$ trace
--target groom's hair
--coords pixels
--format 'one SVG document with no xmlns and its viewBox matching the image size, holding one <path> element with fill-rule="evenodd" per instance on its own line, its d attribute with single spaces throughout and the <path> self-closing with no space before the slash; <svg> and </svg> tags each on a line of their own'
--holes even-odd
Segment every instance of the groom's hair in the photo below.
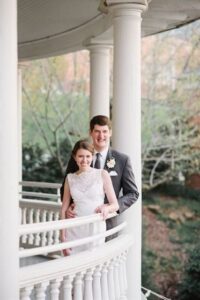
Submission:
<svg viewBox="0 0 200 300">
<path fill-rule="evenodd" d="M 90 121 L 90 131 L 92 131 L 94 129 L 95 125 L 105 126 L 107 125 L 111 131 L 111 127 L 112 128 L 110 119 L 107 116 L 103 115 L 97 115 L 93 117 Z"/>
</svg>

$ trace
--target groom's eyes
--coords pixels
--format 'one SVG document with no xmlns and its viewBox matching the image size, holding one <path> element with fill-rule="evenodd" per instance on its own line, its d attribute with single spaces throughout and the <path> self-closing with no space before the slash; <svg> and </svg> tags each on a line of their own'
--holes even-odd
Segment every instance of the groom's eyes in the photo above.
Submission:
<svg viewBox="0 0 200 300">
<path fill-rule="evenodd" d="M 95 130 L 94 132 L 98 134 L 103 133 L 103 134 L 107 134 L 108 132 L 108 130 L 101 131 Z"/>
</svg>

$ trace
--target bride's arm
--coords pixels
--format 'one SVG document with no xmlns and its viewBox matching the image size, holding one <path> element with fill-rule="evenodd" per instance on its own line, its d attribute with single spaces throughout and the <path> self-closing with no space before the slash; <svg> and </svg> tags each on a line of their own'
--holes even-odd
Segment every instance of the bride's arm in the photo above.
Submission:
<svg viewBox="0 0 200 300">
<path fill-rule="evenodd" d="M 65 219 L 66 213 L 67 210 L 70 204 L 70 198 L 71 198 L 69 186 L 67 179 L 66 180 L 64 186 L 64 192 L 62 205 L 61 210 L 61 219 Z M 61 230 L 61 240 L 64 241 L 65 241 L 65 230 L 63 230 L 65 229 Z"/>
<path fill-rule="evenodd" d="M 104 219 L 106 218 L 109 213 L 111 213 L 116 212 L 119 208 L 118 202 L 115 194 L 111 179 L 107 171 L 106 170 L 102 170 L 103 185 L 104 189 L 106 195 L 108 200 L 108 204 L 104 204 L 96 209 L 96 212 L 101 212 L 103 215 Z"/>
</svg>

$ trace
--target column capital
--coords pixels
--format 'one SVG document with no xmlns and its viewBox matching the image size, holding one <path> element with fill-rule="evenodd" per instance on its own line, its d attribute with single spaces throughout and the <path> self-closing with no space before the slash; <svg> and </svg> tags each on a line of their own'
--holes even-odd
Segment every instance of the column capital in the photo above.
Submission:
<svg viewBox="0 0 200 300">
<path fill-rule="evenodd" d="M 129 0 L 131 1 L 123 0 L 101 0 L 101 2 L 99 8 L 99 9 L 105 13 L 107 13 L 114 8 L 126 8 L 136 10 L 142 12 L 146 10 L 147 10 L 149 2 L 151 2 L 151 0 Z"/>
<path fill-rule="evenodd" d="M 97 38 L 90 38 L 86 40 L 85 39 L 84 43 L 83 43 L 86 48 L 90 50 L 96 48 L 100 48 L 109 49 L 113 47 L 113 44 L 107 40 L 101 40 Z"/>
</svg>

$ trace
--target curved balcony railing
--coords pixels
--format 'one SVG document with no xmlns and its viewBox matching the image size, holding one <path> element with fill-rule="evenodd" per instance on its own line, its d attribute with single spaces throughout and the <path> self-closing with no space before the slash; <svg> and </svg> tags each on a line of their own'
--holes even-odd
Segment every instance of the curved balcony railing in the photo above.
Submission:
<svg viewBox="0 0 200 300">
<path fill-rule="evenodd" d="M 22 260 L 30 257 L 32 260 L 40 254 L 40 259 L 36 260 L 37 262 L 42 260 L 41 255 L 45 255 L 46 259 L 54 257 L 60 258 L 40 263 L 34 264 L 20 268 L 20 300 L 86 300 L 127 300 L 126 259 L 129 248 L 133 242 L 131 236 L 123 233 L 116 238 L 90 251 L 86 251 L 72 256 L 64 257 L 61 254 L 63 249 L 79 246 L 113 234 L 122 231 L 126 224 L 125 222 L 106 232 L 94 236 L 65 243 L 61 243 L 60 238 L 60 230 L 64 228 L 69 228 L 89 223 L 97 222 L 101 220 L 101 216 L 97 214 L 90 216 L 68 220 L 59 220 L 61 205 L 59 195 L 60 184 L 29 182 L 21 182 L 23 186 L 47 188 L 54 188 L 54 194 L 39 192 L 34 192 L 22 191 L 19 195 L 30 197 L 34 197 L 34 199 L 20 199 L 20 245 L 19 258 Z M 140 299 L 148 299 L 152 294 L 160 299 L 169 299 L 143 287 L 143 292 Z M 46 256 L 51 253 L 57 254 L 56 255 Z M 113 218 L 113 215 L 108 216 Z"/>
<path fill-rule="evenodd" d="M 71 300 L 111 300 L 126 299 L 127 282 L 126 279 L 126 259 L 128 250 L 132 242 L 132 240 L 129 235 L 122 235 L 108 242 L 101 246 L 90 251 L 86 251 L 76 255 L 65 257 L 34 265 L 25 267 L 20 269 L 20 299 L 25 300 L 38 299 L 43 300 L 47 299 L 56 300 L 60 299 Z"/>
<path fill-rule="evenodd" d="M 23 199 L 20 202 L 20 222 L 21 224 L 19 232 L 21 247 L 19 253 L 19 258 L 22 259 L 39 255 L 46 255 L 52 253 L 57 253 L 57 259 L 31 265 L 20 268 L 20 300 L 32 300 L 36 299 L 45 300 L 49 299 L 54 300 L 69 300 L 73 299 L 78 300 L 98 300 L 102 299 L 109 300 L 126 299 L 126 293 L 127 287 L 125 263 L 128 250 L 132 242 L 132 238 L 128 235 L 121 235 L 114 239 L 90 251 L 85 251 L 81 253 L 67 257 L 61 257 L 62 249 L 76 247 L 112 235 L 123 230 L 126 225 L 125 222 L 103 233 L 97 234 L 93 236 L 65 243 L 61 243 L 59 230 L 101 221 L 103 217 L 99 214 L 68 220 L 59 220 L 60 203 L 55 203 L 46 201 Z M 117 214 L 111 214 L 110 218 Z"/>
<path fill-rule="evenodd" d="M 20 191 L 19 193 L 22 198 L 31 198 L 36 200 L 41 199 L 39 200 L 44 199 L 60 203 L 60 190 L 61 184 L 55 183 L 41 182 L 25 181 L 21 181 L 20 183 L 19 181 Z M 37 191 L 34 190 L 37 189 Z M 29 190 L 31 189 L 32 191 Z"/>
</svg>

